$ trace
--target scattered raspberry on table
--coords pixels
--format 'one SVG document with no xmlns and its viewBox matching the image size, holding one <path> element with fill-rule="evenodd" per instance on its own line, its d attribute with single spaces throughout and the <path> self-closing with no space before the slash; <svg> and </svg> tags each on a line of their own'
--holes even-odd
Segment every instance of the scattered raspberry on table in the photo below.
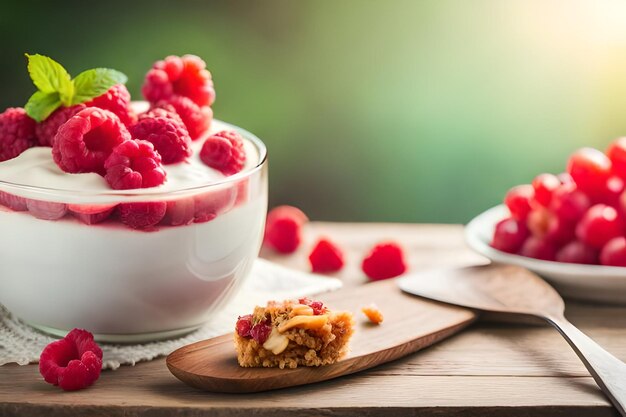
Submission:
<svg viewBox="0 0 626 417">
<path fill-rule="evenodd" d="M 335 244 L 327 238 L 322 238 L 315 245 L 309 256 L 309 261 L 313 272 L 321 273 L 334 272 L 341 270 L 344 265 L 344 257 L 343 253 L 336 244 Z"/>
<path fill-rule="evenodd" d="M 298 208 L 291 206 L 284 205 L 276 207 L 269 212 L 267 217 L 264 241 L 265 245 L 281 253 L 287 254 L 295 252 L 300 245 L 302 238 L 302 227 L 308 221 L 308 217 Z"/>
<path fill-rule="evenodd" d="M 45 347 L 40 356 L 39 365 L 40 373 L 46 382 L 58 386 L 64 390 L 69 391 L 82 389 L 91 385 L 99 378 L 102 366 L 102 350 L 93 339 L 93 335 L 88 331 L 80 329 L 73 329 L 62 339 L 52 342 Z"/>
<path fill-rule="evenodd" d="M 375 245 L 362 261 L 362 271 L 372 280 L 381 280 L 395 277 L 403 274 L 407 269 L 406 263 L 404 257 L 404 252 L 400 245 L 394 242 L 385 242 Z"/>
</svg>

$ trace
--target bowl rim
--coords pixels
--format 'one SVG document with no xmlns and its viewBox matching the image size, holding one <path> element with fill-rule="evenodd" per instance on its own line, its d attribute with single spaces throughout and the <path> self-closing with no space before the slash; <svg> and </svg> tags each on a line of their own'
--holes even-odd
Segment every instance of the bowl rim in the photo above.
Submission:
<svg viewBox="0 0 626 417">
<path fill-rule="evenodd" d="M 208 189 L 223 188 L 229 184 L 236 183 L 253 175 L 264 168 L 267 163 L 268 153 L 266 145 L 257 136 L 246 130 L 238 126 L 219 120 L 213 119 L 229 129 L 235 130 L 246 139 L 253 143 L 259 153 L 258 161 L 256 165 L 248 169 L 221 179 L 199 184 L 189 187 L 168 191 L 151 190 L 147 188 L 141 189 L 140 193 L 135 190 L 110 190 L 94 192 L 89 190 L 82 191 L 62 189 L 50 187 L 29 185 L 17 183 L 9 181 L 0 180 L 0 191 L 11 193 L 11 189 L 32 193 L 44 196 L 53 196 L 75 198 L 95 198 L 99 197 L 122 198 L 133 198 L 131 199 L 144 198 L 147 200 L 159 199 L 159 197 L 171 197 L 200 191 Z"/>
<path fill-rule="evenodd" d="M 515 254 L 506 253 L 490 246 L 483 236 L 485 231 L 483 226 L 487 225 L 491 227 L 495 226 L 496 222 L 505 217 L 507 210 L 503 203 L 481 213 L 472 219 L 464 228 L 464 233 L 465 241 L 471 249 L 495 262 L 513 264 L 530 269 L 546 273 L 563 274 L 583 276 L 600 276 L 611 279 L 626 279 L 626 267 L 578 264 L 535 259 Z"/>
</svg>

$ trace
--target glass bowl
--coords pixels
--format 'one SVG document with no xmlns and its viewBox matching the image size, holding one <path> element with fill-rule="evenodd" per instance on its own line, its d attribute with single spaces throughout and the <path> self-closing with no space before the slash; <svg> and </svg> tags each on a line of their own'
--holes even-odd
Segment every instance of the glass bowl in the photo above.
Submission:
<svg viewBox="0 0 626 417">
<path fill-rule="evenodd" d="M 258 151 L 258 163 L 250 168 L 221 180 L 171 192 L 145 191 L 136 195 L 130 190 L 89 193 L 30 186 L 0 181 L 0 229 L 4 232 L 0 244 L 0 302 L 17 317 L 36 328 L 55 335 L 63 335 L 74 327 L 90 330 L 98 340 L 109 342 L 141 342 L 174 337 L 191 331 L 203 325 L 219 307 L 236 293 L 249 273 L 260 248 L 267 208 L 267 151 L 261 140 L 245 130 L 218 122 L 239 132 Z M 157 224 L 141 225 L 142 219 L 153 219 L 163 215 Z"/>
</svg>

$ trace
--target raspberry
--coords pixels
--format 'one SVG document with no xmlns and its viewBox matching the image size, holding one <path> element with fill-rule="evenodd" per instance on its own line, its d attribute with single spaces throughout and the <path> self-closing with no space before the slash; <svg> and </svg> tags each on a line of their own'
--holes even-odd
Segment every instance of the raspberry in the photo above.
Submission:
<svg viewBox="0 0 626 417">
<path fill-rule="evenodd" d="M 266 341 L 270 334 L 272 329 L 268 322 L 262 322 L 253 326 L 250 331 L 250 336 L 261 345 Z"/>
<path fill-rule="evenodd" d="M 157 102 L 155 108 L 161 108 L 171 112 L 175 112 L 184 123 L 192 140 L 199 139 L 203 134 L 209 130 L 213 117 L 213 112 L 211 108 L 207 106 L 199 106 L 187 97 L 181 96 L 174 96 L 166 101 L 164 100 Z"/>
<path fill-rule="evenodd" d="M 174 107 L 168 104 L 164 104 L 163 106 L 159 107 L 154 107 L 150 108 L 147 112 L 143 113 L 138 116 L 138 122 L 146 118 L 164 117 L 175 121 L 184 124 L 181 118 L 176 111 Z"/>
<path fill-rule="evenodd" d="M 368 254 L 364 259 L 362 263 L 362 271 L 372 280 L 379 280 L 386 279 L 398 276 L 404 273 L 407 268 L 404 258 L 404 254 L 402 248 L 394 242 L 378 243 Z"/>
<path fill-rule="evenodd" d="M 315 246 L 309 256 L 309 259 L 311 266 L 313 272 L 318 272 L 322 273 L 339 271 L 344 265 L 344 259 L 342 251 L 333 243 L 327 239 L 320 239 Z"/>
<path fill-rule="evenodd" d="M 108 111 L 93 107 L 87 107 L 76 114 L 60 127 L 54 140 L 52 150 L 53 157 L 58 166 L 63 170 L 70 173 L 95 172 L 101 175 L 105 174 L 104 163 L 111 153 L 114 147 L 131 138 L 129 132 L 116 115 Z"/>
<path fill-rule="evenodd" d="M 237 334 L 241 337 L 248 338 L 252 337 L 250 333 L 252 326 L 252 314 L 242 316 L 238 317 L 236 324 L 236 328 Z"/>
<path fill-rule="evenodd" d="M 302 227 L 308 220 L 307 216 L 298 208 L 290 206 L 278 206 L 270 211 L 267 217 L 264 240 L 265 244 L 279 252 L 284 253 L 292 253 L 299 247 L 301 240 L 301 231 Z"/>
<path fill-rule="evenodd" d="M 86 106 L 93 107 L 97 107 L 111 112 L 117 115 L 125 126 L 129 127 L 137 122 L 137 116 L 132 109 L 130 105 L 131 101 L 131 96 L 124 84 L 117 84 L 109 89 L 106 93 L 91 100 L 85 103 Z"/>
<path fill-rule="evenodd" d="M 228 211 L 234 206 L 236 198 L 236 188 L 226 188 L 228 189 L 217 190 L 194 196 L 194 223 L 202 223 L 212 220 L 219 215 Z"/>
<path fill-rule="evenodd" d="M 0 205 L 7 207 L 14 211 L 26 211 L 28 210 L 27 206 L 27 202 L 25 198 L 21 197 L 8 193 L 0 191 Z"/>
<path fill-rule="evenodd" d="M 61 107 L 53 112 L 50 116 L 40 123 L 36 124 L 35 131 L 38 141 L 41 146 L 53 146 L 54 138 L 59 129 L 67 120 L 86 107 L 84 104 L 78 104 L 70 107 Z"/>
<path fill-rule="evenodd" d="M 154 117 L 143 117 L 134 125 L 129 129 L 131 134 L 134 139 L 138 139 L 145 140 L 152 143 L 160 155 L 163 164 L 169 164 L 181 162 L 191 155 L 191 139 L 185 126 L 181 121 L 169 116 L 163 117 L 156 116 Z"/>
<path fill-rule="evenodd" d="M 0 114 L 0 162 L 16 157 L 29 148 L 35 146 L 37 142 L 35 134 L 35 121 L 28 116 L 23 108 L 9 108 Z"/>
<path fill-rule="evenodd" d="M 239 134 L 233 131 L 221 131 L 207 138 L 202 147 L 200 153 L 200 159 L 207 165 L 222 172 L 225 175 L 232 175 L 241 171 L 245 163 L 246 156 L 243 147 L 243 139 Z"/>
<path fill-rule="evenodd" d="M 93 335 L 88 331 L 80 329 L 73 329 L 62 339 L 52 342 L 45 347 L 40 355 L 39 364 L 40 373 L 48 383 L 59 386 L 66 391 L 83 389 L 91 385 L 99 378 L 102 365 L 102 351 L 93 339 Z"/>
<path fill-rule="evenodd" d="M 100 223 L 109 218 L 117 205 L 116 204 L 90 205 L 72 205 L 68 205 L 68 210 L 78 219 L 82 222 L 89 225 Z"/>
<path fill-rule="evenodd" d="M 106 160 L 104 166 L 106 170 L 105 179 L 113 189 L 133 189 L 154 187 L 164 183 L 166 177 L 166 173 L 161 164 L 161 156 L 155 151 L 152 143 L 144 140 L 130 140 L 122 143 L 115 147 L 110 155 Z"/>
<path fill-rule="evenodd" d="M 166 202 L 141 202 L 137 203 L 123 203 L 119 205 L 120 218 L 123 223 L 135 229 L 143 229 L 152 227 L 159 223 L 164 217 L 167 207 Z"/>
<path fill-rule="evenodd" d="M 154 102 L 170 98 L 174 95 L 186 96 L 200 106 L 211 106 L 215 99 L 215 92 L 211 75 L 206 69 L 206 63 L 198 57 L 193 55 L 184 55 L 183 57 L 169 56 L 162 60 L 156 62 L 146 75 L 142 88 L 142 92 L 147 101 Z"/>
<path fill-rule="evenodd" d="M 29 199 L 27 199 L 26 204 L 29 212 L 35 217 L 40 219 L 49 220 L 57 220 L 65 216 L 67 209 L 67 205 L 63 203 L 52 202 Z"/>
</svg>

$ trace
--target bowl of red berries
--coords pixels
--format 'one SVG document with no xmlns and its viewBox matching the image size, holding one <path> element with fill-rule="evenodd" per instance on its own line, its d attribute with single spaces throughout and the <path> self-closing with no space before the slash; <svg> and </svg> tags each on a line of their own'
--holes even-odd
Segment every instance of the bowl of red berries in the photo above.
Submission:
<svg viewBox="0 0 626 417">
<path fill-rule="evenodd" d="M 62 335 L 73 328 L 88 328 L 100 341 L 119 342 L 148 341 L 181 335 L 201 326 L 238 290 L 249 273 L 260 249 L 267 208 L 267 151 L 261 140 L 241 128 L 213 119 L 212 104 L 215 97 L 214 85 L 203 61 L 196 56 L 168 57 L 155 63 L 145 77 L 142 91 L 145 101 L 132 102 L 122 73 L 104 68 L 87 70 L 72 79 L 62 66 L 45 56 L 28 56 L 30 74 L 38 90 L 23 108 L 9 108 L 0 114 L 0 225 L 4 238 L 0 240 L 0 303 L 18 318 L 45 332 Z"/>
<path fill-rule="evenodd" d="M 619 138 L 610 144 L 606 152 L 590 148 L 579 149 L 570 156 L 564 173 L 556 175 L 544 173 L 535 177 L 531 183 L 513 187 L 505 195 L 504 204 L 489 209 L 472 220 L 465 228 L 466 241 L 471 248 L 495 262 L 519 265 L 535 272 L 542 276 L 566 297 L 578 299 L 614 303 L 626 303 L 626 138 Z"/>
</svg>

